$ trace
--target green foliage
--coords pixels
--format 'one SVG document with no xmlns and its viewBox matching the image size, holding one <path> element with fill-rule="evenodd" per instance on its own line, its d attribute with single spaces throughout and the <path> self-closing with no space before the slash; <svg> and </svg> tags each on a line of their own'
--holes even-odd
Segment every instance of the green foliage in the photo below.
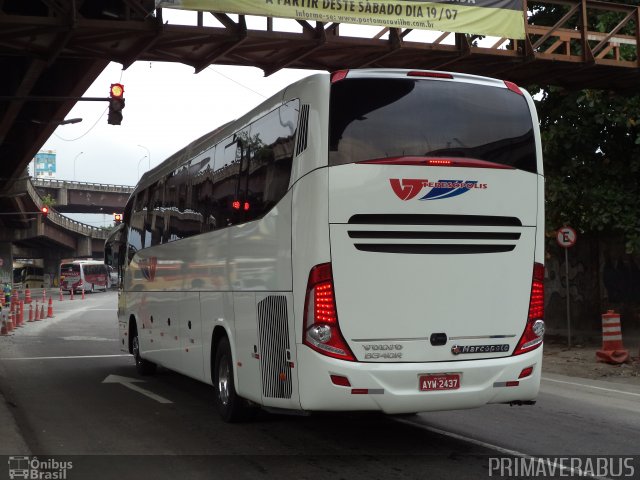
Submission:
<svg viewBox="0 0 640 480">
<path fill-rule="evenodd" d="M 541 92 L 541 98 L 537 103 L 541 124 L 546 179 L 547 217 L 548 227 L 554 229 L 566 223 L 586 232 L 609 231 L 624 235 L 628 251 L 640 251 L 640 95 L 628 97 L 610 92 L 589 90 L 569 92 L 557 87 L 550 87 Z"/>
<path fill-rule="evenodd" d="M 45 195 L 47 196 L 41 197 L 41 198 L 43 206 L 46 206 L 50 208 L 55 205 L 56 205 L 56 200 L 49 194 Z"/>
<path fill-rule="evenodd" d="M 569 224 L 584 232 L 598 232 L 607 231 L 624 235 L 628 252 L 640 251 L 640 93 L 632 96 L 601 90 L 567 91 L 561 88 L 542 86 L 536 96 L 541 125 L 546 180 L 547 224 L 549 229 L 555 229 L 564 224 Z M 553 25 L 568 11 L 568 6 L 540 3 L 534 0 L 527 3 L 531 12 L 530 24 Z M 588 30 L 610 33 L 625 17 L 626 13 L 592 9 L 588 10 Z M 637 48 L 621 48 L 620 54 L 627 60 L 636 61 L 638 53 Z M 626 23 L 618 34 L 636 35 L 636 24 L 633 20 Z M 638 0 L 616 0 L 610 3 L 638 6 Z M 576 13 L 563 27 L 579 26 L 579 19 Z M 598 42 L 590 42 L 592 47 Z"/>
</svg>

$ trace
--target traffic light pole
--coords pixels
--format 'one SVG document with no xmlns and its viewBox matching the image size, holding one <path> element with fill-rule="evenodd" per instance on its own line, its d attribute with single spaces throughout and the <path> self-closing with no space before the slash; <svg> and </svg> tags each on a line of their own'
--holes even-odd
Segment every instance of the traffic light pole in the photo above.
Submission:
<svg viewBox="0 0 640 480">
<path fill-rule="evenodd" d="M 65 101 L 69 100 L 80 101 L 109 101 L 111 97 L 78 97 L 46 96 L 0 96 L 0 101 L 9 101 L 13 100 L 28 101 L 44 101 L 48 102 L 57 101 Z"/>
</svg>

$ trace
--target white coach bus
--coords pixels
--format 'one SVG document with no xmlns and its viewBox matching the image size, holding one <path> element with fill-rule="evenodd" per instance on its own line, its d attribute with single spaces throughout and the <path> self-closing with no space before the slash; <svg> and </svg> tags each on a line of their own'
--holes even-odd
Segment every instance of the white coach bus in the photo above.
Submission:
<svg viewBox="0 0 640 480">
<path fill-rule="evenodd" d="M 544 211 L 541 147 L 536 111 L 530 95 L 510 82 L 455 73 L 371 69 L 314 75 L 291 85 L 243 117 L 191 143 L 142 177 L 125 210 L 123 226 L 109 239 L 108 251 L 119 260 L 122 278 L 118 310 L 121 347 L 134 355 L 139 372 L 147 375 L 160 365 L 213 385 L 218 411 L 226 421 L 242 420 L 257 405 L 273 410 L 316 411 L 377 410 L 392 414 L 468 408 L 494 403 L 533 404 L 539 389 L 544 325 L 543 256 Z"/>
</svg>

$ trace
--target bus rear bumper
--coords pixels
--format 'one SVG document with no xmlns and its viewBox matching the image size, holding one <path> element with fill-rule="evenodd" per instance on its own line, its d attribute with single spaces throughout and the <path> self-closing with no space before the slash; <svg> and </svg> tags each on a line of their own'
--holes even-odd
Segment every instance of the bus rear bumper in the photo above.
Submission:
<svg viewBox="0 0 640 480">
<path fill-rule="evenodd" d="M 401 414 L 443 410 L 466 409 L 494 403 L 528 403 L 536 399 L 540 383 L 542 355 L 542 347 L 522 355 L 491 359 L 447 362 L 421 363 L 374 363 L 348 362 L 322 356 L 303 345 L 298 345 L 298 376 L 301 406 L 306 411 L 353 411 L 376 410 L 391 414 Z M 460 384 L 457 389 L 421 391 L 419 387 L 421 375 L 459 374 Z M 331 375 L 346 377 L 351 386 L 339 386 L 332 382 Z M 533 367 L 532 373 L 524 378 L 518 378 L 527 367 Z"/>
</svg>

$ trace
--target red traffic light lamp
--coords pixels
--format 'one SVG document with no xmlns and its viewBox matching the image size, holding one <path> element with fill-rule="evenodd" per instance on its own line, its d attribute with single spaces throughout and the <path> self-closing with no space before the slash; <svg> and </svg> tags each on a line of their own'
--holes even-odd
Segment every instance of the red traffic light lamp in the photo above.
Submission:
<svg viewBox="0 0 640 480">
<path fill-rule="evenodd" d="M 123 118 L 122 110 L 125 106 L 124 91 L 124 86 L 119 83 L 115 83 L 110 86 L 109 108 L 108 115 L 108 123 L 112 125 L 120 125 Z"/>
<path fill-rule="evenodd" d="M 49 208 L 46 206 L 42 206 L 40 210 L 44 218 L 46 218 L 49 212 Z"/>
<path fill-rule="evenodd" d="M 122 222 L 122 214 L 116 213 L 114 213 L 114 222 L 117 226 L 118 225 Z"/>
</svg>

